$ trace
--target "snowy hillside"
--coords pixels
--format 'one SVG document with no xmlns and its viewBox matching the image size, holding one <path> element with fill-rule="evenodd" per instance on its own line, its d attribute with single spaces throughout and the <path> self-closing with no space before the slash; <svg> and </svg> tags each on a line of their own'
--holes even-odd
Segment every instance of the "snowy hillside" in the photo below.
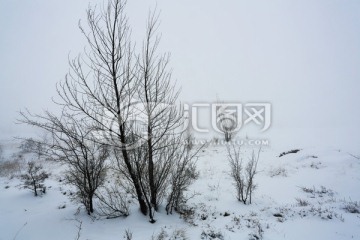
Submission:
<svg viewBox="0 0 360 240">
<path fill-rule="evenodd" d="M 131 204 L 131 214 L 128 218 L 106 219 L 97 216 L 89 217 L 80 205 L 69 200 L 70 189 L 61 182 L 62 176 L 61 166 L 51 162 L 44 163 L 51 176 L 46 181 L 47 193 L 37 198 L 28 190 L 20 188 L 20 181 L 16 176 L 1 177 L 0 188 L 0 240 L 15 239 L 20 240 L 75 239 L 79 233 L 81 239 L 107 240 L 116 239 L 123 239 L 126 230 L 133 233 L 133 239 L 182 239 L 181 235 L 186 239 L 347 239 L 360 239 L 360 192 L 358 188 L 360 181 L 360 158 L 338 149 L 322 148 L 301 149 L 296 153 L 291 153 L 278 157 L 282 153 L 292 149 L 281 149 L 263 148 L 258 165 L 258 174 L 255 179 L 257 187 L 254 193 L 252 204 L 245 205 L 237 201 L 224 146 L 210 146 L 199 155 L 197 162 L 199 177 L 188 193 L 197 193 L 188 201 L 189 212 L 181 217 L 177 214 L 167 215 L 163 207 L 155 216 L 157 223 L 150 224 L 147 218 L 139 213 L 136 204 Z M 242 151 L 245 161 L 252 150 L 245 147 Z M 6 145 L 8 153 L 15 152 L 17 148 Z M 20 171 L 14 171 L 15 175 Z M 80 232 L 78 226 L 82 226 Z"/>
</svg>

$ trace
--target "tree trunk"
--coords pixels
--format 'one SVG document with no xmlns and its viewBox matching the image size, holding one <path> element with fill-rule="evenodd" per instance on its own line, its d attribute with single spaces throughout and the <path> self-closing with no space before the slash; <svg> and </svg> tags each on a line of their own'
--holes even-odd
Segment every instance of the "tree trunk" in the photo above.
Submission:
<svg viewBox="0 0 360 240">
<path fill-rule="evenodd" d="M 34 192 L 35 197 L 36 196 L 38 196 L 37 191 L 36 185 L 34 180 L 33 184 Z"/>
<path fill-rule="evenodd" d="M 89 203 L 89 215 L 94 212 L 93 205 L 93 196 L 91 196 L 93 195 L 89 196 L 89 201 L 88 199 Z"/>
<path fill-rule="evenodd" d="M 227 132 L 225 132 L 225 141 L 228 142 L 231 140 L 231 134 Z"/>
<path fill-rule="evenodd" d="M 148 172 L 149 176 L 150 194 L 151 196 L 150 199 L 151 204 L 157 212 L 158 209 L 157 202 L 157 192 L 155 188 L 154 177 L 154 166 L 153 157 L 152 138 L 152 132 L 150 126 L 148 126 L 148 138 L 149 136 L 148 143 L 149 154 L 148 159 Z"/>
<path fill-rule="evenodd" d="M 127 151 L 124 148 L 122 151 L 122 156 L 123 154 L 124 161 L 127 167 L 127 169 L 133 182 L 137 196 L 138 201 L 140 206 L 140 211 L 145 215 L 147 215 L 148 210 L 147 205 L 143 197 L 143 195 L 139 181 L 138 177 L 135 174 L 131 165 Z"/>
</svg>

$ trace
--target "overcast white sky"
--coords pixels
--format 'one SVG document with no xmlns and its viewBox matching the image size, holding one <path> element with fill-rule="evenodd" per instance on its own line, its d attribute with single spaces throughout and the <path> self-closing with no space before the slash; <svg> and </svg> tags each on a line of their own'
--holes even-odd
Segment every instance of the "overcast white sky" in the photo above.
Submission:
<svg viewBox="0 0 360 240">
<path fill-rule="evenodd" d="M 334 129 L 333 139 L 338 138 L 334 131 L 345 128 L 351 129 L 342 133 L 342 137 L 360 136 L 360 109 L 358 105 L 360 100 L 360 0 L 301 0 L 296 1 L 282 0 L 267 1 L 243 0 L 214 1 L 206 0 L 184 0 L 180 1 L 168 0 L 149 1 L 129 0 L 128 9 L 130 20 L 133 26 L 133 36 L 140 40 L 143 34 L 148 10 L 156 5 L 161 12 L 162 50 L 172 52 L 171 65 L 174 72 L 174 78 L 182 88 L 181 100 L 188 102 L 200 101 L 209 102 L 216 100 L 217 96 L 224 100 L 232 100 L 240 102 L 263 101 L 271 102 L 273 107 L 273 128 L 308 129 L 330 128 Z M 0 135 L 4 138 L 26 132 L 26 128 L 14 124 L 18 111 L 27 107 L 34 112 L 54 108 L 50 98 L 55 95 L 55 84 L 63 79 L 68 69 L 67 61 L 69 53 L 74 56 L 82 51 L 85 42 L 78 29 L 78 19 L 84 19 L 88 1 L 61 0 L 57 1 L 43 0 L 0 0 Z M 94 3 L 103 1 L 90 1 Z"/>
</svg>

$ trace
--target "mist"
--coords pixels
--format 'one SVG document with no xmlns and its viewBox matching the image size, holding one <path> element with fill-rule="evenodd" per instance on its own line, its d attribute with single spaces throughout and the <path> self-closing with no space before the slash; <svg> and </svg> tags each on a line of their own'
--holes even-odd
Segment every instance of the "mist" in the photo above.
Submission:
<svg viewBox="0 0 360 240">
<path fill-rule="evenodd" d="M 229 102 L 266 102 L 272 105 L 272 124 L 268 137 L 278 141 L 297 142 L 298 138 L 313 144 L 323 143 L 327 145 L 344 146 L 360 149 L 360 128 L 358 124 L 360 117 L 359 98 L 360 80 L 360 1 L 354 1 L 246 1 L 167 1 L 163 0 L 142 2 L 138 0 L 128 1 L 127 11 L 133 28 L 132 35 L 140 46 L 145 32 L 145 26 L 149 9 L 157 9 L 160 13 L 161 24 L 159 30 L 162 34 L 161 51 L 171 52 L 171 66 L 173 70 L 173 78 L 182 89 L 180 101 L 190 103 L 203 102 L 210 103 L 219 99 Z M 15 136 L 31 134 L 34 130 L 16 123 L 19 111 L 28 108 L 31 112 L 40 113 L 43 109 L 56 110 L 56 106 L 51 99 L 56 96 L 56 83 L 63 80 L 69 68 L 68 59 L 75 57 L 84 50 L 86 43 L 78 28 L 79 19 L 86 26 L 86 9 L 89 4 L 102 6 L 102 1 L 47 1 L 43 0 L 29 1 L 12 0 L 0 2 L 0 110 L 0 139 L 7 139 Z"/>
</svg>

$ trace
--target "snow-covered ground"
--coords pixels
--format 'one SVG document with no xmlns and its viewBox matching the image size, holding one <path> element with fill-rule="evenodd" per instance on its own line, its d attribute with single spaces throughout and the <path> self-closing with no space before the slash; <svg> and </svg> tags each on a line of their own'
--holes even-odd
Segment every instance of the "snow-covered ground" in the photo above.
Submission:
<svg viewBox="0 0 360 240">
<path fill-rule="evenodd" d="M 0 167 L 0 240 L 25 240 L 76 239 L 103 240 L 122 239 L 126 230 L 133 233 L 133 239 L 170 239 L 175 235 L 185 235 L 189 239 L 297 239 L 360 239 L 360 214 L 347 212 L 345 208 L 358 209 L 360 204 L 360 129 L 359 125 L 360 109 L 355 102 L 360 102 L 360 30 L 360 1 L 319 0 L 315 1 L 244 1 L 208 1 L 130 0 L 126 8 L 134 43 L 140 47 L 143 41 L 149 8 L 159 10 L 161 24 L 158 32 L 163 36 L 158 53 L 171 52 L 172 79 L 183 89 L 178 100 L 191 104 L 209 104 L 221 101 L 228 103 L 271 103 L 271 127 L 258 138 L 269 140 L 270 146 L 262 148 L 256 179 L 257 186 L 250 206 L 237 201 L 224 146 L 209 146 L 197 159 L 199 178 L 191 187 L 189 194 L 196 193 L 188 202 L 189 212 L 185 219 L 176 214 L 167 216 L 163 207 L 156 214 L 156 224 L 151 224 L 139 213 L 136 204 L 132 205 L 130 217 L 109 219 L 88 216 L 80 204 L 68 200 L 72 190 L 63 183 L 63 166 L 45 161 L 44 166 L 51 175 L 46 181 L 47 194 L 35 198 L 30 191 L 22 188 L 18 177 L 25 162 L 33 158 L 29 154 L 8 167 L 14 172 L 7 175 Z M 4 141 L 14 137 L 33 137 L 39 133 L 26 126 L 17 124 L 18 111 L 28 109 L 35 114 L 41 114 L 43 108 L 55 113 L 61 110 L 50 100 L 57 97 L 55 85 L 63 80 L 69 69 L 68 61 L 89 47 L 78 28 L 79 18 L 85 27 L 87 16 L 85 10 L 89 6 L 103 6 L 103 0 L 75 1 L 71 0 L 53 1 L 43 0 L 29 1 L 0 1 L 0 145 L 4 147 L 2 162 L 8 160 L 15 161 L 19 146 L 18 141 Z M 206 108 L 199 108 L 199 127 L 209 127 L 211 122 Z M 241 129 L 242 138 L 258 135 L 259 128 L 251 132 L 248 124 Z M 243 147 L 243 156 L 246 160 L 253 149 Z M 279 157 L 280 153 L 299 148 L 299 152 Z"/>
<path fill-rule="evenodd" d="M 268 147 L 262 149 L 258 166 L 258 174 L 255 179 L 257 185 L 251 205 L 245 205 L 237 201 L 233 184 L 229 173 L 230 169 L 227 160 L 225 146 L 210 146 L 199 154 L 198 163 L 199 179 L 193 184 L 189 193 L 197 193 L 188 203 L 190 211 L 185 219 L 176 214 L 167 215 L 163 208 L 155 215 L 157 222 L 152 224 L 138 212 L 136 205 L 131 206 L 131 215 L 127 218 L 107 219 L 88 216 L 80 205 L 69 200 L 69 188 L 60 182 L 62 167 L 54 163 L 45 163 L 46 169 L 53 174 L 46 181 L 47 193 L 39 197 L 35 197 L 27 190 L 20 188 L 20 181 L 16 178 L 0 177 L 0 240 L 16 239 L 21 240 L 76 239 L 81 223 L 80 239 L 105 240 L 122 239 L 126 230 L 132 231 L 133 239 L 146 240 L 161 235 L 166 239 L 182 239 L 173 237 L 183 235 L 190 239 L 300 239 L 360 239 L 360 214 L 347 212 L 344 208 L 356 204 L 360 209 L 360 157 L 341 149 L 322 147 L 301 148 L 299 152 L 278 157 L 281 153 L 292 149 Z M 5 157 L 9 158 L 17 149 L 15 144 L 3 143 L 5 150 Z M 245 161 L 253 149 L 244 147 L 242 151 Z"/>
</svg>

